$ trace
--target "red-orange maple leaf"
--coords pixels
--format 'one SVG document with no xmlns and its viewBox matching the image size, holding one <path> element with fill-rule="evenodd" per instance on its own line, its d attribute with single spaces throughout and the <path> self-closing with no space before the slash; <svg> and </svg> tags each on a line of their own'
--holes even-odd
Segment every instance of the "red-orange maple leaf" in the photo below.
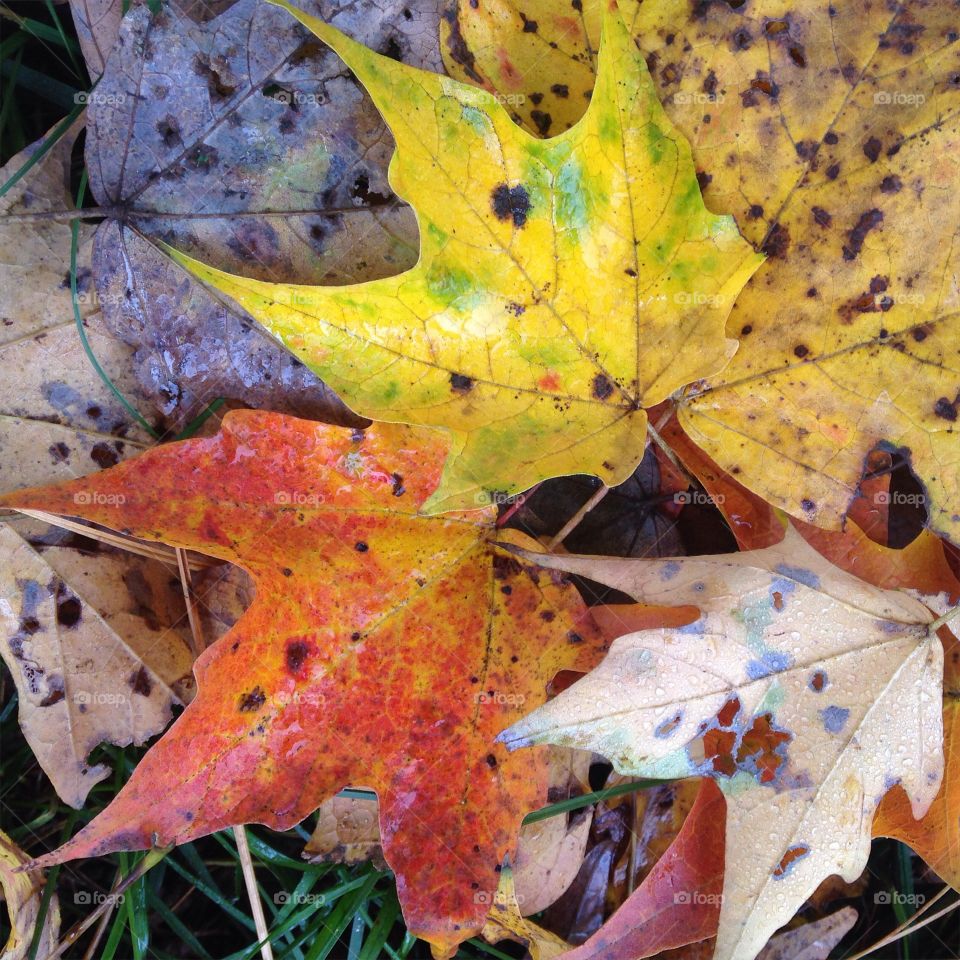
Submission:
<svg viewBox="0 0 960 960">
<path fill-rule="evenodd" d="M 230 825 L 257 822 L 281 829 L 291 827 L 344 785 L 372 787 L 379 795 L 384 855 L 395 872 L 407 925 L 446 956 L 481 927 L 503 855 L 513 851 L 522 816 L 546 801 L 547 753 L 511 755 L 495 741 L 496 734 L 544 701 L 547 683 L 560 669 L 588 670 L 600 659 L 603 643 L 574 588 L 491 547 L 490 540 L 520 536 L 493 529 L 491 511 L 422 517 L 417 510 L 436 487 L 446 452 L 442 433 L 382 423 L 360 433 L 263 412 L 230 413 L 217 436 L 160 447 L 92 477 L 4 496 L 0 504 L 79 516 L 142 538 L 198 550 L 244 567 L 256 580 L 256 600 L 235 626 L 197 660 L 198 697 L 143 760 L 109 808 L 43 863 L 189 840 Z"/>
</svg>

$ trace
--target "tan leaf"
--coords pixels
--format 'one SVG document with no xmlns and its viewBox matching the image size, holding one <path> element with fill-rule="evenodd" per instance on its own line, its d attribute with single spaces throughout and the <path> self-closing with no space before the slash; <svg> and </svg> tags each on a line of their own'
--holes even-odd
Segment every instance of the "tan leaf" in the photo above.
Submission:
<svg viewBox="0 0 960 960">
<path fill-rule="evenodd" d="M 620 773 L 655 777 L 714 776 L 727 796 L 726 874 L 716 957 L 751 960 L 828 875 L 836 872 L 852 883 L 868 860 L 872 817 L 882 796 L 898 781 L 910 797 L 914 816 L 922 816 L 937 794 L 942 776 L 942 644 L 927 628 L 937 617 L 925 604 L 903 592 L 872 587 L 828 563 L 789 526 L 782 544 L 741 554 L 650 561 L 537 555 L 539 564 L 587 576 L 648 603 L 697 604 L 702 616 L 687 627 L 641 631 L 619 638 L 599 668 L 500 736 L 511 747 L 544 742 L 595 750 L 608 757 Z"/>
<path fill-rule="evenodd" d="M 303 856 L 313 862 L 333 862 L 353 864 L 372 860 L 379 869 L 385 869 L 380 838 L 377 799 L 335 796 L 325 801 L 318 810 L 319 818 L 313 833 L 303 851 Z"/>
<path fill-rule="evenodd" d="M 591 808 L 585 808 L 568 815 L 558 815 L 524 825 L 521 830 L 513 876 L 520 911 L 523 916 L 530 916 L 545 909 L 562 896 L 573 882 L 583 860 L 592 820 Z M 548 800 L 557 802 L 589 791 L 588 777 L 591 755 L 587 752 L 556 748 L 551 751 L 550 781 Z"/>
<path fill-rule="evenodd" d="M 114 569 L 100 565 L 85 584 L 103 605 L 113 605 L 109 621 L 86 596 L 66 583 L 56 570 L 8 525 L 0 525 L 0 623 L 3 633 L 0 654 L 10 670 L 19 695 L 19 721 L 27 741 L 61 799 L 75 807 L 81 807 L 91 787 L 110 774 L 107 765 L 86 763 L 89 753 L 101 742 L 141 744 L 167 726 L 173 705 L 182 703 L 191 687 L 189 648 L 180 633 L 154 625 L 141 612 L 134 598 L 122 590 L 122 578 L 131 576 L 138 558 L 116 559 Z M 126 594 L 126 608 L 118 602 Z"/>
</svg>

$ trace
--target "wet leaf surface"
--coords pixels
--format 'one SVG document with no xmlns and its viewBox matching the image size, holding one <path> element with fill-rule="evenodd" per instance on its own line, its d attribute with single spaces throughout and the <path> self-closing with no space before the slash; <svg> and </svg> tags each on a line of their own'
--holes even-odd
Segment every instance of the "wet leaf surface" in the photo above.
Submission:
<svg viewBox="0 0 960 960">
<path fill-rule="evenodd" d="M 261 279 L 324 283 L 364 280 L 400 272 L 415 259 L 417 232 L 411 212 L 394 198 L 385 177 L 393 142 L 375 109 L 334 55 L 313 41 L 284 13 L 258 0 L 242 0 L 202 24 L 172 3 L 156 15 L 139 5 L 125 18 L 110 60 L 90 101 L 87 158 L 93 197 L 114 215 L 98 228 L 93 263 L 99 294 L 110 329 L 136 347 L 136 374 L 162 411 L 181 426 L 217 396 L 341 423 L 360 424 L 305 368 L 265 337 L 242 312 L 214 298 L 151 245 L 159 238 L 227 270 L 243 269 Z M 437 65 L 435 25 L 426 2 L 405 18 L 398 3 L 322 6 L 323 12 L 375 46 L 388 48 L 423 66 Z"/>
<path fill-rule="evenodd" d="M 773 932 L 789 920 L 822 879 L 834 872 L 853 882 L 867 863 L 872 816 L 884 794 L 899 782 L 910 797 L 914 817 L 923 816 L 934 801 L 943 778 L 942 717 L 943 647 L 927 628 L 938 614 L 906 592 L 875 588 L 832 565 L 788 526 L 783 542 L 763 550 L 725 556 L 653 560 L 539 556 L 541 564 L 591 577 L 649 603 L 697 605 L 701 618 L 679 629 L 648 630 L 620 637 L 600 668 L 500 736 L 513 747 L 546 742 L 596 751 L 609 758 L 620 773 L 658 777 L 710 775 L 721 784 L 727 799 L 726 875 L 716 957 L 755 957 Z M 915 719 L 903 725 L 904 712 Z"/>
<path fill-rule="evenodd" d="M 709 208 L 734 215 L 745 236 L 769 256 L 735 303 L 726 333 L 742 342 L 730 365 L 686 396 L 679 415 L 685 430 L 729 473 L 771 502 L 802 519 L 835 529 L 854 499 L 866 459 L 876 447 L 907 458 L 925 491 L 930 526 L 956 542 L 960 532 L 960 447 L 956 440 L 960 292 L 957 286 L 958 163 L 960 136 L 960 54 L 955 9 L 934 1 L 887 6 L 865 0 L 847 5 L 755 0 L 737 4 L 626 0 L 621 5 L 672 122 L 688 137 Z M 462 0 L 446 9 L 445 62 L 453 75 L 495 89 L 500 96 L 523 100 L 517 110 L 542 136 L 577 119 L 593 82 L 601 3 L 516 5 L 508 0 L 473 5 Z"/>
</svg>

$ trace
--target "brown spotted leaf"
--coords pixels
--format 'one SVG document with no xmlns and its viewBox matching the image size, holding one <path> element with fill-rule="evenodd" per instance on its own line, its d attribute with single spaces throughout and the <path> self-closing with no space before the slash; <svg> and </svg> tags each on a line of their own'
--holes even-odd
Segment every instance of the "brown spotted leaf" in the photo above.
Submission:
<svg viewBox="0 0 960 960">
<path fill-rule="evenodd" d="M 960 233 L 960 33 L 955 5 L 932 0 L 904 3 L 756 0 L 738 3 L 680 0 L 621 0 L 621 10 L 646 58 L 666 112 L 691 143 L 705 200 L 712 210 L 733 214 L 745 236 L 769 256 L 736 301 L 727 323 L 727 336 L 741 340 L 732 364 L 687 394 L 679 410 L 682 427 L 726 471 L 772 503 L 805 520 L 835 529 L 855 498 L 867 458 L 876 447 L 907 459 L 926 491 L 930 527 L 960 542 L 960 448 L 956 429 L 960 407 Z M 452 74 L 495 90 L 536 132 L 555 134 L 578 118 L 592 86 L 602 4 L 599 0 L 459 1 L 447 11 L 443 55 Z"/>
<path fill-rule="evenodd" d="M 91 557 L 68 548 L 52 547 L 39 554 L 8 525 L 0 523 L 0 655 L 9 669 L 19 697 L 18 718 L 23 734 L 58 795 L 69 805 L 81 808 L 91 787 L 111 774 L 109 765 L 88 762 L 89 753 L 102 742 L 140 745 L 163 730 L 170 721 L 173 707 L 181 705 L 192 695 L 191 655 L 180 620 L 183 612 L 170 602 L 180 598 L 170 589 L 171 573 L 141 558 L 126 554 Z"/>
<path fill-rule="evenodd" d="M 428 507 L 432 511 L 471 509 L 557 476 L 590 472 L 612 485 L 627 481 L 643 457 L 647 411 L 686 384 L 723 368 L 731 348 L 721 331 L 733 299 L 762 259 L 741 239 L 731 218 L 718 217 L 704 207 L 687 143 L 669 126 L 645 66 L 615 8 L 605 18 L 597 87 L 589 109 L 578 126 L 548 141 L 536 140 L 512 122 L 501 103 L 474 88 L 379 55 L 320 18 L 307 16 L 284 0 L 277 0 L 339 54 L 374 99 L 398 143 L 390 169 L 392 185 L 416 210 L 420 232 L 420 258 L 408 271 L 367 283 L 323 286 L 267 282 L 218 270 L 171 249 L 173 258 L 220 292 L 238 302 L 361 414 L 388 421 L 437 426 L 451 434 L 451 455 Z M 710 289 L 705 300 L 688 296 L 692 277 L 702 291 Z"/>
</svg>

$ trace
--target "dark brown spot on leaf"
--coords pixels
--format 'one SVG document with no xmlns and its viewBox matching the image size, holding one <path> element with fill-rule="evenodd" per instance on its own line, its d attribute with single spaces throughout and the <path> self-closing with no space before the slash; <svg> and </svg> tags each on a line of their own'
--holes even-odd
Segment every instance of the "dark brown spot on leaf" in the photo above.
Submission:
<svg viewBox="0 0 960 960">
<path fill-rule="evenodd" d="M 100 442 L 93 446 L 90 454 L 91 458 L 102 470 L 115 465 L 119 462 L 119 456 L 115 448 L 104 442 Z"/>
<path fill-rule="evenodd" d="M 592 383 L 592 394 L 599 400 L 603 401 L 609 398 L 614 392 L 614 385 L 607 376 L 601 373 L 595 376 Z"/>
<path fill-rule="evenodd" d="M 500 554 L 496 554 L 493 558 L 493 571 L 495 579 L 502 580 L 516 576 L 521 573 L 523 568 L 520 563 L 511 557 L 504 556 Z"/>
<path fill-rule="evenodd" d="M 57 589 L 57 620 L 60 625 L 68 629 L 77 626 L 82 616 L 82 603 L 78 598 L 67 592 L 64 586 L 60 584 Z"/>
<path fill-rule="evenodd" d="M 790 242 L 790 234 L 786 227 L 780 224 L 776 224 L 770 232 L 762 248 L 764 253 L 774 259 L 785 259 L 789 250 Z"/>
<path fill-rule="evenodd" d="M 146 697 L 150 695 L 152 688 L 150 677 L 145 667 L 141 666 L 138 670 L 133 673 L 128 679 L 128 683 L 134 693 Z"/>
<path fill-rule="evenodd" d="M 843 247 L 843 258 L 848 261 L 854 260 L 860 254 L 867 234 L 884 222 L 884 216 L 881 210 L 875 208 L 862 214 L 854 228 L 848 234 L 848 242 Z"/>
<path fill-rule="evenodd" d="M 243 694 L 240 699 L 239 708 L 239 712 L 257 712 L 263 705 L 266 699 L 265 695 L 260 686 L 255 686 L 252 691 Z"/>
<path fill-rule="evenodd" d="M 286 664 L 289 671 L 294 674 L 301 674 L 305 663 L 310 653 L 310 646 L 305 640 L 292 640 L 287 642 L 285 654 Z"/>
<path fill-rule="evenodd" d="M 832 222 L 832 217 L 830 213 L 820 206 L 814 206 L 812 209 L 813 220 L 820 226 L 825 228 L 831 226 Z"/>
<path fill-rule="evenodd" d="M 531 110 L 530 116 L 541 136 L 546 136 L 549 132 L 552 122 L 552 116 L 548 113 L 538 110 Z"/>
<path fill-rule="evenodd" d="M 952 422 L 956 422 L 958 418 L 958 405 L 960 405 L 960 392 L 952 402 L 947 396 L 939 398 L 934 405 L 934 411 L 937 416 L 945 420 Z"/>
</svg>

